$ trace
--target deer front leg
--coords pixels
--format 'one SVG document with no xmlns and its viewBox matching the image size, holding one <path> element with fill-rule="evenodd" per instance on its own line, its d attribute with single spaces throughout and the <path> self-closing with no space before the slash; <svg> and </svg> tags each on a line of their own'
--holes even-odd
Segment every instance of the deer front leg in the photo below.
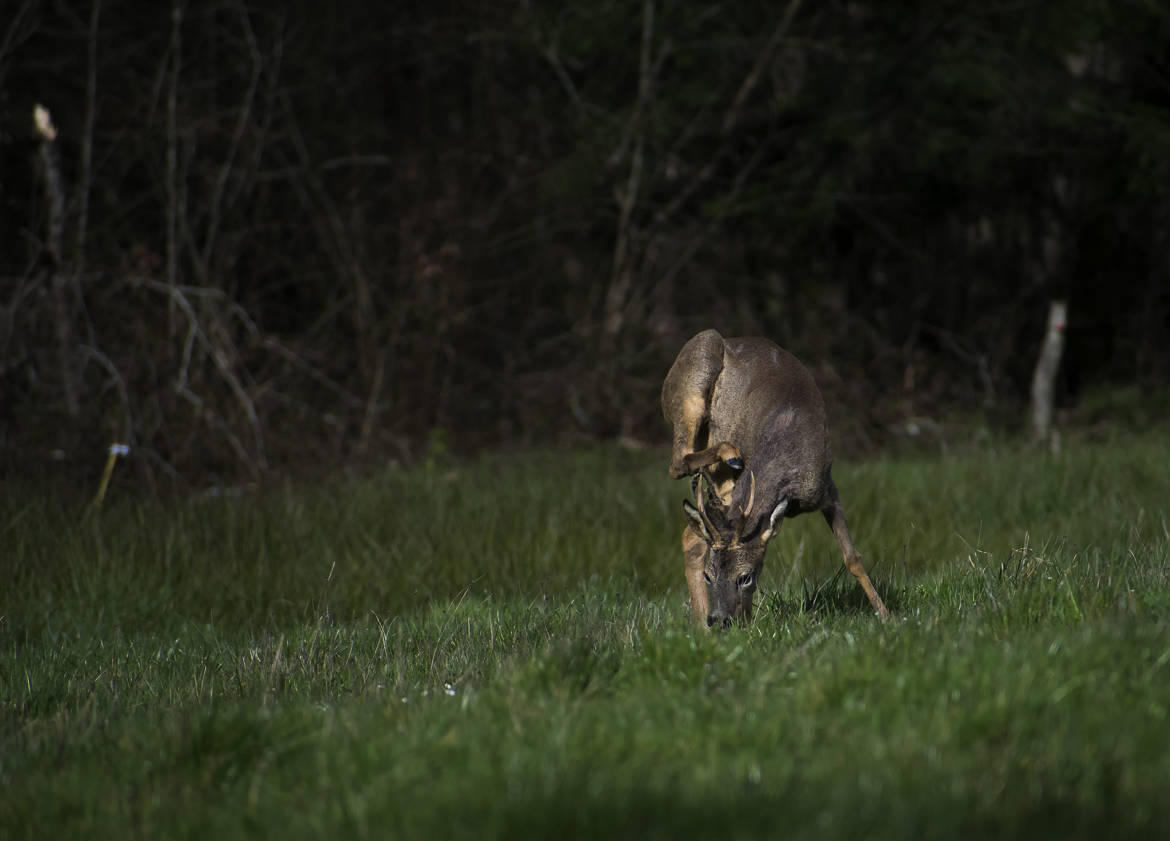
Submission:
<svg viewBox="0 0 1170 841">
<path fill-rule="evenodd" d="M 872 606 L 879 616 L 884 619 L 889 615 L 886 606 L 874 587 L 866 571 L 859 553 L 852 541 L 843 507 L 839 500 L 834 499 L 833 503 L 822 512 L 837 540 L 843 555 L 845 566 L 861 585 Z"/>
<path fill-rule="evenodd" d="M 682 533 L 682 546 L 685 562 L 685 571 L 688 588 L 690 593 L 692 614 L 695 622 L 699 627 L 706 628 L 709 609 L 707 586 L 704 576 L 704 569 L 708 548 L 704 540 L 688 526 Z"/>
</svg>

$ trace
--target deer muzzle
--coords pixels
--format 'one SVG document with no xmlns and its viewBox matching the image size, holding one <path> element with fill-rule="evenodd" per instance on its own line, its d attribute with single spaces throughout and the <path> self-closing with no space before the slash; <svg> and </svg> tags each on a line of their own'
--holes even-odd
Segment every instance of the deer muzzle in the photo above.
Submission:
<svg viewBox="0 0 1170 841">
<path fill-rule="evenodd" d="M 706 627 L 719 629 L 730 627 L 734 622 L 745 623 L 751 619 L 751 609 L 754 587 L 744 588 L 739 580 L 722 578 L 709 582 L 708 587 L 709 609 Z"/>
<path fill-rule="evenodd" d="M 717 612 L 713 612 L 707 616 L 707 627 L 718 629 L 730 628 L 733 622 L 732 618 L 728 615 Z"/>
</svg>

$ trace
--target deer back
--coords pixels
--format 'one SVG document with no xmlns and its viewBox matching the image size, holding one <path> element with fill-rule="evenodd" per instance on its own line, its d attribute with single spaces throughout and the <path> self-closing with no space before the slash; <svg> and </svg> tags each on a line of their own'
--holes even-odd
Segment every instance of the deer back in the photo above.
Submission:
<svg viewBox="0 0 1170 841">
<path fill-rule="evenodd" d="M 668 378 L 663 394 L 664 412 L 672 423 L 671 410 L 682 411 L 687 401 L 702 400 L 707 440 L 693 442 L 697 450 L 726 441 L 740 449 L 747 469 L 731 491 L 730 510 L 735 513 L 750 509 L 750 520 L 765 517 L 781 499 L 790 502 L 786 517 L 821 508 L 832 485 L 830 477 L 831 462 L 823 399 L 810 371 L 794 356 L 763 337 L 722 339 L 716 331 L 705 331 L 687 342 Z"/>
</svg>

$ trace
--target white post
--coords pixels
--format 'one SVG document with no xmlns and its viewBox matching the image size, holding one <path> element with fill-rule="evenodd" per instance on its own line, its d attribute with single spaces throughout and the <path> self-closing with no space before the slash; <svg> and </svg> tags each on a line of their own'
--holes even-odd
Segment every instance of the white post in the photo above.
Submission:
<svg viewBox="0 0 1170 841">
<path fill-rule="evenodd" d="M 1050 442 L 1055 452 L 1058 448 L 1058 440 L 1052 430 L 1053 407 L 1055 392 L 1055 379 L 1058 371 L 1064 343 L 1064 333 L 1067 321 L 1067 303 L 1062 300 L 1054 300 L 1050 306 L 1047 330 L 1035 369 L 1031 388 L 1033 439 L 1038 443 Z"/>
</svg>

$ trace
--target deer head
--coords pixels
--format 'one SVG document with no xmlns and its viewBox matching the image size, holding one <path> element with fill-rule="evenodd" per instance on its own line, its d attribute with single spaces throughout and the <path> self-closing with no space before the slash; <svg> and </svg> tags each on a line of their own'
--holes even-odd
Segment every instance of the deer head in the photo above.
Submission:
<svg viewBox="0 0 1170 841">
<path fill-rule="evenodd" d="M 753 516 L 755 481 L 754 473 L 750 471 L 740 480 L 750 482 L 747 502 L 741 509 L 733 503 L 726 504 L 712 491 L 709 479 L 701 472 L 692 479 L 692 490 L 695 501 L 685 500 L 682 506 L 692 528 L 707 545 L 704 573 L 708 596 L 707 627 L 729 627 L 733 621 L 746 622 L 751 618 L 753 599 L 764 558 L 767 543 L 776 532 L 788 504 L 787 500 L 781 500 L 768 514 L 762 511 Z"/>
</svg>

